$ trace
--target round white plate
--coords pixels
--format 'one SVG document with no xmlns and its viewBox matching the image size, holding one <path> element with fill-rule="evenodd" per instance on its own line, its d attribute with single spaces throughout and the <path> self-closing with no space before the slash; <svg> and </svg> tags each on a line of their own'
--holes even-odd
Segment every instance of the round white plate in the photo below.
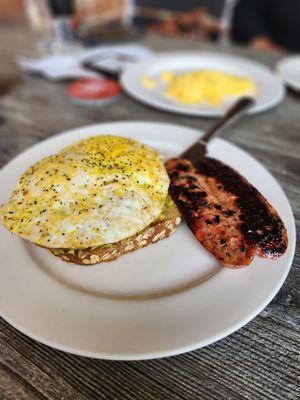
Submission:
<svg viewBox="0 0 300 400">
<path fill-rule="evenodd" d="M 299 91 L 300 91 L 300 56 L 292 56 L 282 59 L 277 65 L 277 70 L 279 74 L 283 81 L 293 89 Z"/>
<path fill-rule="evenodd" d="M 121 76 L 121 83 L 126 92 L 136 99 L 146 104 L 166 111 L 197 116 L 203 116 L 212 117 L 222 115 L 224 111 L 237 99 L 233 99 L 217 107 L 212 107 L 204 105 L 191 106 L 182 104 L 167 98 L 163 94 L 164 90 L 163 85 L 159 85 L 154 89 L 150 90 L 144 87 L 141 81 L 143 76 L 158 77 L 161 72 L 166 71 L 173 71 L 179 73 L 199 69 L 210 69 L 217 70 L 252 79 L 258 88 L 258 93 L 256 97 L 256 103 L 248 113 L 256 113 L 264 111 L 277 105 L 283 100 L 285 92 L 282 84 L 278 78 L 273 74 L 271 70 L 264 66 L 248 59 L 219 53 L 195 52 L 173 52 L 155 56 L 155 58 L 129 66 Z"/>
<path fill-rule="evenodd" d="M 174 235 L 148 247 L 121 257 L 116 261 L 88 267 L 64 263 L 43 249 L 12 235 L 1 226 L 0 231 L 1 276 L 0 283 L 0 306 L 1 316 L 17 329 L 40 342 L 62 350 L 85 356 L 119 360 L 146 359 L 173 355 L 195 349 L 212 343 L 240 328 L 260 312 L 272 299 L 283 283 L 289 271 L 294 252 L 295 242 L 294 219 L 287 199 L 279 185 L 264 167 L 243 151 L 222 139 L 215 139 L 210 146 L 210 154 L 235 168 L 254 184 L 278 210 L 288 230 L 289 246 L 285 255 L 276 261 L 256 258 L 248 268 L 234 270 L 222 267 L 203 249 L 183 223 Z M 113 134 L 135 138 L 154 147 L 166 157 L 175 156 L 192 143 L 199 135 L 198 131 L 180 126 L 150 122 L 116 122 L 79 128 L 51 138 L 32 147 L 7 164 L 0 173 L 1 187 L 0 202 L 4 202 L 13 188 L 22 172 L 33 163 L 84 137 L 101 134 Z"/>
</svg>

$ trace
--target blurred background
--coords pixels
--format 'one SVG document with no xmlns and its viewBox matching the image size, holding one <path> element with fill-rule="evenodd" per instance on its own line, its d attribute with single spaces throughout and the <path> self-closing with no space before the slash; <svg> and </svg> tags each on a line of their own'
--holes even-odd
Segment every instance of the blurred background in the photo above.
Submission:
<svg viewBox="0 0 300 400">
<path fill-rule="evenodd" d="M 300 52 L 300 0 L 294 0 L 128 0 L 0 0 L 0 48 L 3 65 L 0 69 L 0 94 L 5 93 L 18 78 L 17 69 L 13 60 L 14 56 L 18 54 L 41 56 L 42 55 L 73 52 L 81 48 L 110 43 L 130 41 L 143 35 L 152 34 L 174 38 L 183 37 L 193 41 L 214 41 L 225 47 L 229 42 L 265 51 L 278 52 Z M 28 42 L 36 44 L 30 47 Z M 28 31 L 24 34 L 25 26 Z"/>
<path fill-rule="evenodd" d="M 234 41 L 256 47 L 271 50 L 285 50 L 298 51 L 300 47 L 299 41 L 300 21 L 300 2 L 296 0 L 182 0 L 0 0 L 0 12 L 1 22 L 22 19 L 27 15 L 30 25 L 37 33 L 42 30 L 51 29 L 51 17 L 68 16 L 72 18 L 72 28 L 82 40 L 94 36 L 95 39 L 103 40 L 134 31 L 153 31 L 162 35 L 198 37 L 215 40 L 221 37 L 228 36 Z"/>
</svg>

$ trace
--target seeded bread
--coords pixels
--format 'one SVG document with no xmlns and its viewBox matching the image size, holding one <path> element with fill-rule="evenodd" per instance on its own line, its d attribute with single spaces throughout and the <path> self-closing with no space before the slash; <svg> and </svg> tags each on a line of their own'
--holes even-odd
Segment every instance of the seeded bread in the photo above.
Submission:
<svg viewBox="0 0 300 400">
<path fill-rule="evenodd" d="M 51 253 L 67 262 L 84 265 L 90 265 L 104 262 L 113 261 L 122 255 L 144 247 L 167 237 L 174 233 L 181 220 L 180 214 L 177 208 L 169 196 L 168 195 L 165 206 L 159 218 L 140 232 L 128 238 L 112 244 L 77 250 L 71 249 L 48 249 Z"/>
</svg>

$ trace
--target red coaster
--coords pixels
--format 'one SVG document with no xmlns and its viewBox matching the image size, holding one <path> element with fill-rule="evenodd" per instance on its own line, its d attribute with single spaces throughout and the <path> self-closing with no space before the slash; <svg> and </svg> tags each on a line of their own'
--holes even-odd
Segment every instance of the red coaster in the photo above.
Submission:
<svg viewBox="0 0 300 400">
<path fill-rule="evenodd" d="M 118 83 L 113 80 L 101 77 L 91 78 L 81 79 L 72 83 L 67 87 L 66 91 L 72 100 L 77 103 L 87 105 L 100 105 L 105 104 L 110 101 L 115 99 L 119 95 L 121 91 L 121 87 Z"/>
</svg>

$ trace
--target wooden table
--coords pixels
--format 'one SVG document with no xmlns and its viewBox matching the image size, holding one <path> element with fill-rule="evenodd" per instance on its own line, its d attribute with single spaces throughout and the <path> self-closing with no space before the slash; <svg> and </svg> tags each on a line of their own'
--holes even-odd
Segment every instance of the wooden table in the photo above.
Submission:
<svg viewBox="0 0 300 400">
<path fill-rule="evenodd" d="M 244 328 L 217 343 L 196 351 L 167 359 L 135 362 L 119 362 L 96 360 L 63 353 L 38 343 L 15 330 L 6 322 L 0 320 L 0 399 L 18 400 L 71 399 L 81 400 L 110 399 L 133 399 L 142 400 L 175 399 L 228 400 L 242 399 L 297 400 L 300 395 L 297 379 L 299 375 L 299 300 L 299 247 L 290 274 L 277 296 L 265 310 Z M 153 110 L 123 95 L 116 103 L 100 108 L 86 108 L 73 105 L 64 95 L 64 84 L 52 83 L 41 78 L 25 75 L 21 83 L 0 101 L 0 167 L 27 147 L 45 138 L 67 129 L 97 122 L 125 120 L 167 121 L 193 127 L 206 128 L 210 123 L 208 119 L 177 116 Z M 299 195 L 300 173 L 300 98 L 289 93 L 283 103 L 274 110 L 246 118 L 239 126 L 226 133 L 227 139 L 243 148 L 259 160 L 278 179 L 291 203 L 298 227 L 300 219 Z M 0 26 L 0 53 L 6 64 L 0 68 L 0 73 L 16 71 L 11 58 L 16 54 L 32 54 L 32 39 L 24 27 Z M 216 46 L 152 37 L 148 37 L 143 42 L 155 50 L 204 49 L 219 50 Z M 278 58 L 274 55 L 251 52 L 245 49 L 228 48 L 229 53 L 244 55 L 273 67 Z"/>
</svg>

